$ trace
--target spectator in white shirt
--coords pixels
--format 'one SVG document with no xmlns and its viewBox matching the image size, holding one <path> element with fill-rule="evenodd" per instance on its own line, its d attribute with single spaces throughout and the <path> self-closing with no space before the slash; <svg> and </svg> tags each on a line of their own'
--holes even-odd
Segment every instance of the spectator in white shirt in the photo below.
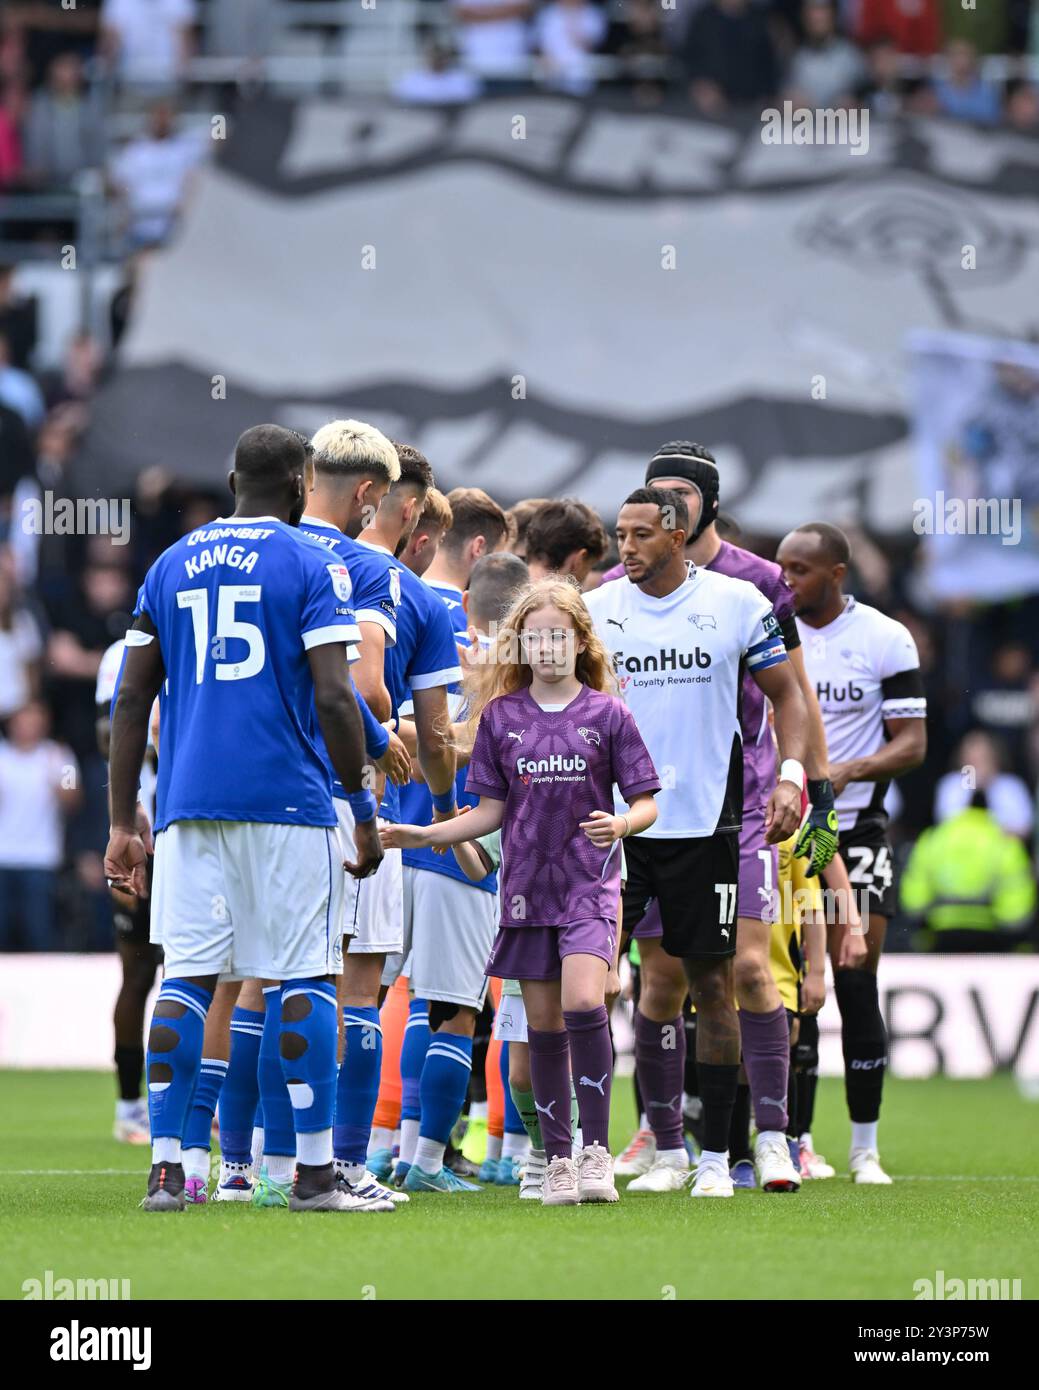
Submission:
<svg viewBox="0 0 1039 1390">
<path fill-rule="evenodd" d="M 976 789 L 984 790 L 989 811 L 1003 830 L 1022 839 L 1029 838 L 1033 823 L 1032 799 L 1025 781 L 1017 775 L 1001 770 L 999 748 L 991 736 L 982 731 L 974 731 L 965 736 L 959 747 L 955 770 L 944 775 L 937 784 L 934 811 L 936 822 L 946 821 L 969 805 Z"/>
<path fill-rule="evenodd" d="M 104 0 L 100 17 L 103 50 L 122 80 L 128 83 L 170 86 L 176 82 L 193 50 L 193 26 L 197 18 L 196 0 Z"/>
<path fill-rule="evenodd" d="M 64 819 L 79 805 L 79 771 L 72 751 L 48 738 L 49 718 L 45 706 L 34 700 L 12 715 L 8 721 L 8 740 L 0 742 L 0 949 L 54 950 L 57 946 L 56 896 L 57 878 L 64 852 Z"/>
<path fill-rule="evenodd" d="M 14 555 L 5 547 L 0 553 L 0 721 L 25 705 L 38 692 L 39 664 L 43 651 L 43 642 L 39 625 L 20 597 L 16 584 Z"/>
<path fill-rule="evenodd" d="M 464 65 L 471 71 L 486 79 L 521 80 L 526 77 L 529 48 L 528 22 L 533 7 L 530 0 L 453 0 L 452 9 L 457 27 L 457 34 Z"/>
<path fill-rule="evenodd" d="M 110 179 L 124 199 L 127 217 L 127 238 L 131 250 L 164 242 L 172 229 L 190 175 L 201 160 L 202 152 L 198 138 L 188 135 L 179 135 L 175 130 L 173 109 L 163 101 L 150 111 L 148 133 L 141 138 L 130 142 L 115 156 L 110 169 Z"/>
<path fill-rule="evenodd" d="M 541 57 L 546 84 L 579 96 L 586 93 L 594 86 L 595 78 L 589 55 L 601 46 L 606 34 L 607 24 L 602 9 L 586 0 L 556 0 L 539 11 L 534 24 L 535 43 Z"/>
</svg>

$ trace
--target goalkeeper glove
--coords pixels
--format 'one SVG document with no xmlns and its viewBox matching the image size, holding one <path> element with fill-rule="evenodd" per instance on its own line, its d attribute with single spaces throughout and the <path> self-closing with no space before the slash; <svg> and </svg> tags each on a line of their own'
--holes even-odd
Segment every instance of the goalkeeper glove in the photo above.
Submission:
<svg viewBox="0 0 1039 1390">
<path fill-rule="evenodd" d="M 809 876 L 819 875 L 831 862 L 837 849 L 839 828 L 832 785 L 828 779 L 809 779 L 807 785 L 808 795 L 811 803 L 809 811 L 803 823 L 793 852 L 796 857 L 811 856 L 805 872 Z"/>
</svg>

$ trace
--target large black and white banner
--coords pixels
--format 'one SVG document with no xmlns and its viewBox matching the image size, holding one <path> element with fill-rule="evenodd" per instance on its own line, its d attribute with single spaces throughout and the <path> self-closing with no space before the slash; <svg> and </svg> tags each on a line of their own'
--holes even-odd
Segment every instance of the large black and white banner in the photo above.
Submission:
<svg viewBox="0 0 1039 1390">
<path fill-rule="evenodd" d="M 269 417 L 308 431 L 336 413 L 363 417 L 425 449 L 442 484 L 481 483 L 502 499 L 575 492 L 608 514 L 641 478 L 645 459 L 662 440 L 686 435 L 712 444 L 725 471 L 724 503 L 748 529 L 773 533 L 810 515 L 860 520 L 882 531 L 910 531 L 917 488 L 909 424 L 907 334 L 924 328 L 1023 340 L 1039 330 L 1039 141 L 927 120 L 870 124 L 868 148 L 765 144 L 760 123 L 731 127 L 664 112 L 643 114 L 542 95 L 491 100 L 452 113 L 310 102 L 261 104 L 247 111 L 199 179 L 174 242 L 147 266 L 118 373 L 103 394 L 80 477 L 87 490 L 108 491 L 152 463 L 195 478 L 221 478 L 238 430 Z"/>
<path fill-rule="evenodd" d="M 941 598 L 1005 599 L 1039 591 L 1039 345 L 984 340 L 955 334 L 922 333 L 911 339 L 914 415 L 920 488 L 914 507 L 914 530 L 925 537 L 929 588 Z"/>
</svg>

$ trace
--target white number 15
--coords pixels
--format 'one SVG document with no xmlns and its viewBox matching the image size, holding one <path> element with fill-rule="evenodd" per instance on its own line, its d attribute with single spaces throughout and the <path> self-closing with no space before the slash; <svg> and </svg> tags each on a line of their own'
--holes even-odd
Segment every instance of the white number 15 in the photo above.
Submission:
<svg viewBox="0 0 1039 1390">
<path fill-rule="evenodd" d="M 235 610 L 238 603 L 256 603 L 260 601 L 261 585 L 221 585 L 218 590 L 217 611 L 213 645 L 216 680 L 242 680 L 258 674 L 264 666 L 266 654 L 263 634 L 256 625 L 235 620 Z M 194 637 L 196 660 L 196 685 L 203 682 L 209 637 L 209 614 L 208 591 L 202 588 L 177 592 L 178 607 L 190 609 Z M 248 643 L 248 653 L 242 661 L 232 662 L 217 659 L 217 652 L 222 651 L 224 639 L 239 638 Z"/>
</svg>

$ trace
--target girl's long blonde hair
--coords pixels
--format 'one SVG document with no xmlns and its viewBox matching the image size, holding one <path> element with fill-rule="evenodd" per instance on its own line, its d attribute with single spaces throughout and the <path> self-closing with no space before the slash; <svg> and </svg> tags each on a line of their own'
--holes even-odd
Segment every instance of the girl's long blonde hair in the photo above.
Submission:
<svg viewBox="0 0 1039 1390">
<path fill-rule="evenodd" d="M 522 588 L 498 631 L 497 641 L 485 654 L 485 659 L 469 669 L 465 682 L 467 704 L 466 735 L 473 740 L 482 711 L 495 698 L 518 691 L 530 685 L 532 678 L 531 668 L 520 653 L 519 636 L 527 617 L 549 605 L 570 616 L 577 639 L 585 648 L 577 656 L 575 675 L 581 683 L 601 692 L 616 693 L 618 688 L 609 651 L 597 634 L 581 593 L 574 581 L 558 576 L 551 576 Z"/>
</svg>

